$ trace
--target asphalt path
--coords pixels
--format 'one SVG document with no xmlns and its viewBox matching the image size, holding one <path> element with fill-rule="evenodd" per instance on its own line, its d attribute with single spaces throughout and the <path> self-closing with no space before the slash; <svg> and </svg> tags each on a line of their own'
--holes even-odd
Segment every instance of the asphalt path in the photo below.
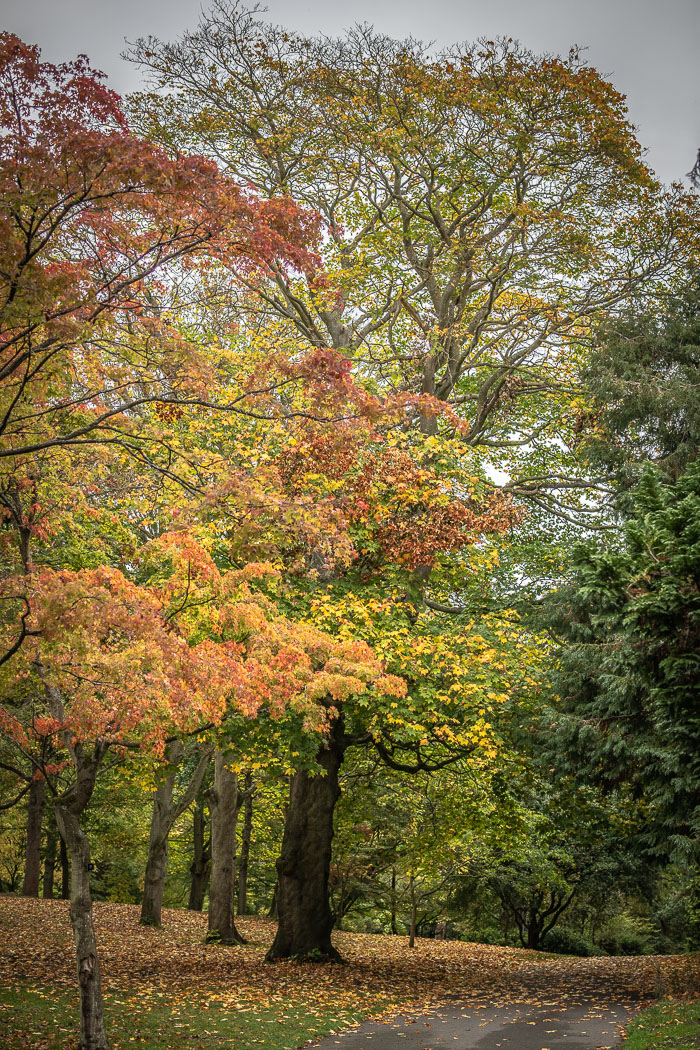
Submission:
<svg viewBox="0 0 700 1050">
<path fill-rule="evenodd" d="M 367 1022 L 347 1032 L 332 1035 L 309 1045 L 318 1050 L 445 1050 L 575 1050 L 609 1050 L 620 1045 L 623 1029 L 638 1009 L 638 1003 L 620 1001 L 576 1000 L 547 1000 L 536 1003 L 472 1006 L 460 1002 L 447 1003 L 432 1012 L 413 1017 L 401 1016 L 389 1020 Z"/>
</svg>

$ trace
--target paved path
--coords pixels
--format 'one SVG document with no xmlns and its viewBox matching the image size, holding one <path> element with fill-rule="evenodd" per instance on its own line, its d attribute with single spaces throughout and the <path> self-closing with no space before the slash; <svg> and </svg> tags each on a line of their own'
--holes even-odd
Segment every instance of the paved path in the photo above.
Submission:
<svg viewBox="0 0 700 1050">
<path fill-rule="evenodd" d="M 355 1029 L 328 1037 L 310 1045 L 319 1050 L 444 1050 L 603 1050 L 620 1045 L 622 1030 L 639 1007 L 636 1003 L 611 1001 L 602 1004 L 591 1000 L 562 1002 L 545 1000 L 536 1005 L 522 1004 L 471 1007 L 467 1004 L 449 1003 L 434 1012 L 414 1017 L 400 1017 L 384 1022 L 366 1022 Z"/>
</svg>

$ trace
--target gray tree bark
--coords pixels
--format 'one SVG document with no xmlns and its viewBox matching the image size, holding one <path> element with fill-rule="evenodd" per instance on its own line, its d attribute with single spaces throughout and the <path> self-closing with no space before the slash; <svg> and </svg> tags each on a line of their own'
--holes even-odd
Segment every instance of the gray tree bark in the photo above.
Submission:
<svg viewBox="0 0 700 1050">
<path fill-rule="evenodd" d="M 318 753 L 316 760 L 320 770 L 318 776 L 300 772 L 291 777 L 290 801 L 285 824 L 281 854 L 277 862 L 278 880 L 278 930 L 273 944 L 266 957 L 268 961 L 292 957 L 308 958 L 319 961 L 340 961 L 341 957 L 331 942 L 333 918 L 329 902 L 328 889 L 333 831 L 333 816 L 335 805 L 340 794 L 338 776 L 347 746 L 342 717 L 333 724 L 328 739 Z"/>
<path fill-rule="evenodd" d="M 39 891 L 41 868 L 41 837 L 46 785 L 44 778 L 40 780 L 32 780 L 29 791 L 29 799 L 26 830 L 25 865 L 22 895 L 29 897 L 38 897 Z"/>
<path fill-rule="evenodd" d="M 188 785 L 178 802 L 173 798 L 178 765 L 183 755 L 184 747 L 181 741 L 175 741 L 168 749 L 167 758 L 171 770 L 155 791 L 149 839 L 149 847 L 145 875 L 140 922 L 145 925 L 160 926 L 162 921 L 162 902 L 167 871 L 168 839 L 174 823 L 191 803 L 200 787 L 211 757 L 211 752 L 207 750 L 202 754 Z"/>
<path fill-rule="evenodd" d="M 227 754 L 216 750 L 214 758 L 214 783 L 210 796 L 210 806 L 212 850 L 207 939 L 226 944 L 244 944 L 244 940 L 236 928 L 234 918 L 234 903 L 236 832 L 237 815 L 242 801 L 238 789 L 238 778 L 227 766 Z"/>
<path fill-rule="evenodd" d="M 243 807 L 244 811 L 243 830 L 241 842 L 240 859 L 238 867 L 238 881 L 237 914 L 244 917 L 247 909 L 247 886 L 250 851 L 252 836 L 253 796 L 254 792 L 251 773 L 247 771 L 244 783 L 244 802 Z"/>
<path fill-rule="evenodd" d="M 203 799 L 199 799 L 194 810 L 193 821 L 193 859 L 190 869 L 191 879 L 188 909 L 201 912 L 203 908 L 205 893 L 209 875 L 210 861 L 210 844 L 205 844 L 205 827 L 204 804 Z"/>
<path fill-rule="evenodd" d="M 76 950 L 78 979 L 80 988 L 80 1005 L 81 1017 L 79 1050 L 110 1050 L 104 1026 L 100 967 L 92 915 L 92 902 L 90 888 L 90 853 L 88 839 L 82 830 L 77 816 L 67 808 L 57 803 L 55 808 L 57 824 L 66 844 L 71 861 L 71 904 L 70 913 Z"/>
</svg>

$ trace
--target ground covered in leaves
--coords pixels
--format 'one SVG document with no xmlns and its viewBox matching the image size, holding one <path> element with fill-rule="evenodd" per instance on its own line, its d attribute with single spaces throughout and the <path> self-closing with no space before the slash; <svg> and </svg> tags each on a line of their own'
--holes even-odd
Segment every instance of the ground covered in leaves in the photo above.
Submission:
<svg viewBox="0 0 700 1050">
<path fill-rule="evenodd" d="M 250 942 L 242 949 L 205 944 L 206 916 L 185 911 L 165 910 L 162 930 L 140 927 L 137 906 L 96 903 L 95 920 L 102 961 L 107 1014 L 115 1050 L 141 1045 L 160 1050 L 260 1047 L 283 1050 L 386 1012 L 420 1010 L 449 998 L 474 1003 L 531 1003 L 584 997 L 642 1001 L 669 994 L 686 995 L 700 990 L 700 957 L 572 958 L 462 942 L 422 940 L 410 951 L 405 938 L 338 933 L 335 942 L 348 963 L 339 967 L 295 962 L 264 964 L 264 954 L 274 935 L 274 924 L 256 917 L 240 920 L 240 929 Z M 7 1050 L 60 1050 L 74 1045 L 77 1010 L 73 949 L 67 902 L 35 900 L 0 896 L 0 1044 Z"/>
</svg>

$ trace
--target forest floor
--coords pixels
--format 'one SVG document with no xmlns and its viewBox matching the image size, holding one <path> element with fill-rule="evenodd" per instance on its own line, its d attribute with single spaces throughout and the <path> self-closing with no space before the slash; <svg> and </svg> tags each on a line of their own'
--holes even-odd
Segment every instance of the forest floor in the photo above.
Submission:
<svg viewBox="0 0 700 1050">
<path fill-rule="evenodd" d="M 334 941 L 348 963 L 336 967 L 296 962 L 266 964 L 263 956 L 273 937 L 275 924 L 259 918 L 240 919 L 239 929 L 250 942 L 241 949 L 205 944 L 206 916 L 181 910 L 165 910 L 162 930 L 140 927 L 136 905 L 95 904 L 95 921 L 102 964 L 107 1019 L 114 1050 L 138 1047 L 154 1050 L 289 1050 L 330 1034 L 349 1050 L 350 1043 L 336 1035 L 370 1018 L 418 1015 L 459 1002 L 459 1010 L 504 1007 L 522 1013 L 525 1006 L 545 1014 L 577 1004 L 604 1003 L 621 1009 L 665 995 L 691 995 L 700 991 L 700 956 L 580 959 L 462 942 L 420 939 L 412 951 L 404 937 L 337 933 Z M 67 902 L 1 896 L 0 901 L 0 1046 L 5 1050 L 64 1050 L 75 1045 L 77 1002 L 73 949 Z M 552 1049 L 544 1027 L 538 1050 Z M 368 1040 L 365 1050 L 380 1046 Z M 582 1044 L 566 1041 L 571 1050 Z"/>
</svg>

